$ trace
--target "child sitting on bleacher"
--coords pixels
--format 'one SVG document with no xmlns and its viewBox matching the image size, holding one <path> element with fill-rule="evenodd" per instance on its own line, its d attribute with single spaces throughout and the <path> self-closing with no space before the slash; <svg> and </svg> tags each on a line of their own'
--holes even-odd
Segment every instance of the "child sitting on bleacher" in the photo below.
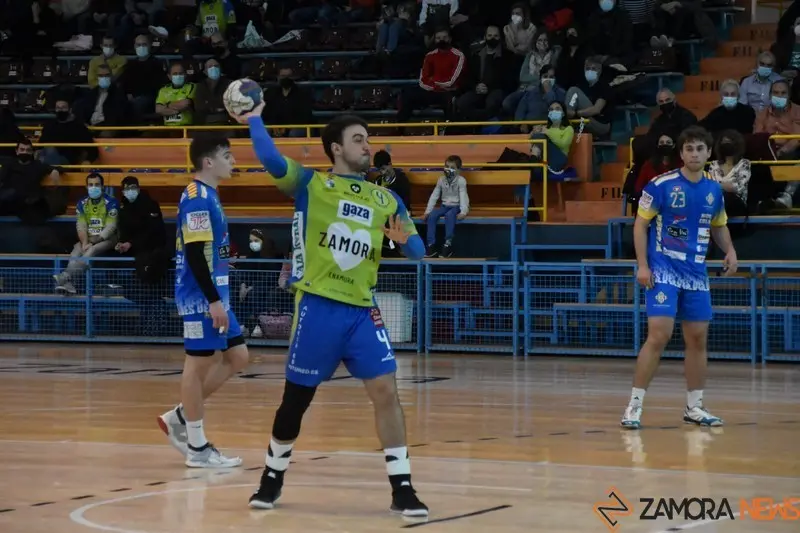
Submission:
<svg viewBox="0 0 800 533">
<path fill-rule="evenodd" d="M 427 225 L 427 250 L 426 257 L 451 257 L 453 253 L 452 248 L 452 241 L 457 221 L 464 219 L 469 211 L 469 200 L 466 179 L 460 173 L 463 164 L 460 156 L 454 155 L 447 158 L 445 164 L 444 173 L 439 179 L 430 197 L 423 217 Z M 436 251 L 436 228 L 439 217 L 445 217 L 445 243 L 440 253 Z M 435 208 L 437 202 L 441 197 L 441 204 L 440 208 Z"/>
</svg>

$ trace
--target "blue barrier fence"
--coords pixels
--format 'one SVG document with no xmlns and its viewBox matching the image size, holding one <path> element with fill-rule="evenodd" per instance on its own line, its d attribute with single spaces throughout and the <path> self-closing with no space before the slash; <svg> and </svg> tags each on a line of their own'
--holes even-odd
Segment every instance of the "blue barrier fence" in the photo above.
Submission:
<svg viewBox="0 0 800 533">
<path fill-rule="evenodd" d="M 636 262 L 621 260 L 587 260 L 575 263 L 385 260 L 375 295 L 396 348 L 419 351 L 494 352 L 530 356 L 542 355 L 635 356 L 647 333 L 643 291 L 635 282 Z M 159 284 L 145 284 L 137 278 L 130 258 L 97 258 L 88 260 L 92 268 L 71 267 L 74 293 L 55 293 L 54 275 L 64 271 L 70 258 L 63 256 L 0 256 L 0 340 L 79 341 L 139 343 L 181 343 L 182 325 L 173 297 L 174 271 L 167 271 Z M 800 262 L 745 262 L 736 277 L 722 277 L 720 262 L 709 262 L 714 317 L 709 336 L 710 358 L 749 361 L 800 361 Z M 249 345 L 287 346 L 293 308 L 293 296 L 278 284 L 284 260 L 236 260 L 230 278 L 232 308 L 247 333 Z M 682 357 L 682 338 L 678 326 L 664 356 Z"/>
</svg>

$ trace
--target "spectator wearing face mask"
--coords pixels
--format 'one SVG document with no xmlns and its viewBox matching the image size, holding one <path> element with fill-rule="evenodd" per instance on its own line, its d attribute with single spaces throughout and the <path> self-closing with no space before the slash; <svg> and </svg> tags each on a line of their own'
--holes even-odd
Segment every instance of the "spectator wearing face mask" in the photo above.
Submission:
<svg viewBox="0 0 800 533">
<path fill-rule="evenodd" d="M 223 76 L 231 80 L 235 80 L 240 78 L 242 67 L 241 61 L 236 54 L 231 48 L 228 42 L 221 33 L 214 33 L 210 38 L 211 47 L 215 58 L 221 70 Z"/>
<path fill-rule="evenodd" d="M 675 134 L 665 132 L 655 142 L 653 148 L 649 151 L 651 155 L 643 164 L 635 183 L 635 194 L 637 199 L 645 187 L 652 179 L 660 175 L 680 167 L 681 165 L 678 153 L 675 147 Z"/>
<path fill-rule="evenodd" d="M 186 75 L 184 66 L 179 63 L 173 63 L 170 68 L 169 75 L 170 83 L 164 86 L 159 90 L 156 100 L 156 113 L 162 116 L 165 126 L 184 126 L 194 124 L 194 102 L 196 87 L 194 83 L 186 82 Z"/>
<path fill-rule="evenodd" d="M 506 48 L 514 54 L 523 58 L 532 48 L 534 36 L 536 32 L 536 26 L 530 21 L 530 9 L 526 3 L 519 2 L 512 6 L 510 23 L 503 27 L 503 31 Z"/>
<path fill-rule="evenodd" d="M 0 168 L 0 215 L 18 215 L 22 221 L 28 223 L 42 222 L 48 219 L 50 215 L 43 188 L 43 181 L 48 177 L 53 184 L 59 183 L 60 175 L 58 169 L 35 160 L 33 146 L 30 140 L 26 139 L 18 141 L 16 148 L 16 157 L 4 162 Z"/>
<path fill-rule="evenodd" d="M 757 59 L 757 67 L 752 75 L 745 78 L 741 84 L 739 101 L 743 104 L 751 106 L 757 113 L 770 106 L 770 91 L 773 83 L 784 78 L 774 71 L 776 62 L 775 57 L 771 52 L 762 52 Z"/>
<path fill-rule="evenodd" d="M 517 109 L 528 91 L 534 91 L 541 88 L 540 84 L 542 72 L 548 72 L 544 68 L 553 65 L 558 59 L 561 50 L 559 46 L 551 47 L 549 38 L 546 28 L 542 27 L 536 33 L 534 40 L 534 48 L 526 55 L 519 72 L 519 84 L 517 90 L 508 95 L 503 102 L 503 108 L 507 115 L 515 115 Z"/>
<path fill-rule="evenodd" d="M 434 33 L 436 49 L 426 55 L 421 69 L 418 86 L 409 87 L 402 92 L 400 106 L 397 116 L 398 122 L 407 122 L 414 110 L 434 106 L 444 109 L 446 116 L 451 114 L 452 102 L 463 80 L 465 67 L 465 55 L 451 44 L 450 30 L 446 28 L 441 28 Z"/>
<path fill-rule="evenodd" d="M 129 124 L 128 102 L 120 87 L 113 80 L 110 67 L 101 64 L 97 71 L 98 86 L 92 89 L 80 100 L 76 103 L 74 112 L 77 119 L 93 127 L 106 127 L 125 126 Z M 98 137 L 112 137 L 117 132 L 107 130 L 98 132 Z"/>
<path fill-rule="evenodd" d="M 88 69 L 88 83 L 90 88 L 95 88 L 98 84 L 98 70 L 103 64 L 110 68 L 113 79 L 116 80 L 122 74 L 127 63 L 127 59 L 117 53 L 115 40 L 113 36 L 104 36 L 102 42 L 102 55 L 91 58 Z"/>
<path fill-rule="evenodd" d="M 661 90 L 657 93 L 656 100 L 660 113 L 653 122 L 648 132 L 649 139 L 649 143 L 652 147 L 657 143 L 653 142 L 665 133 L 679 132 L 697 123 L 697 118 L 691 111 L 678 104 L 674 93 L 670 90 L 665 88 Z"/>
<path fill-rule="evenodd" d="M 607 135 L 611 129 L 611 119 L 613 112 L 613 94 L 608 84 L 601 79 L 602 69 L 602 64 L 599 58 L 594 57 L 586 60 L 584 70 L 584 79 L 575 86 L 567 90 L 566 101 L 568 118 L 575 119 L 585 118 L 590 120 L 584 124 L 585 131 L 592 134 L 596 137 Z"/>
<path fill-rule="evenodd" d="M 408 177 L 401 169 L 393 167 L 390 154 L 386 150 L 381 150 L 374 154 L 373 165 L 378 171 L 378 175 L 376 181 L 378 185 L 386 188 L 394 192 L 401 200 L 405 206 L 410 217 L 412 212 L 411 197 L 411 185 Z"/>
<path fill-rule="evenodd" d="M 167 234 L 162 212 L 158 203 L 145 191 L 141 190 L 138 179 L 133 176 L 126 176 L 122 181 L 122 197 L 118 218 L 119 240 L 114 249 L 121 254 L 129 255 L 135 258 L 137 276 L 144 282 L 154 283 L 161 279 L 166 270 L 168 262 L 166 248 Z"/>
<path fill-rule="evenodd" d="M 111 196 L 103 193 L 104 180 L 100 174 L 92 173 L 87 176 L 86 181 L 88 195 L 79 201 L 76 207 L 78 240 L 71 253 L 72 258 L 63 272 L 54 276 L 56 284 L 56 291 L 71 294 L 75 294 L 74 280 L 90 266 L 85 262 L 77 260 L 83 257 L 95 257 L 104 255 L 114 250 L 117 242 L 117 222 L 119 203 Z"/>
<path fill-rule="evenodd" d="M 754 128 L 754 134 L 782 135 L 800 134 L 800 107 L 789 102 L 789 85 L 787 80 L 779 80 L 772 84 L 770 106 L 757 113 Z M 790 160 L 797 159 L 800 154 L 800 139 L 775 139 L 769 141 L 771 149 L 777 159 Z M 775 200 L 778 206 L 787 209 L 791 208 L 793 204 L 793 198 L 800 182 L 791 182 L 786 184 L 784 189 Z"/>
<path fill-rule="evenodd" d="M 612 58 L 608 63 L 618 63 L 628 66 L 632 65 L 636 58 L 636 51 L 633 46 L 633 27 L 627 11 L 618 6 L 616 0 L 599 0 L 591 19 L 591 23 L 586 26 L 588 44 L 595 54 Z"/>
<path fill-rule="evenodd" d="M 439 179 L 430 197 L 423 217 L 427 226 L 427 248 L 426 257 L 451 257 L 453 253 L 452 242 L 457 221 L 463 220 L 469 212 L 469 199 L 466 179 L 459 174 L 462 167 L 462 161 L 460 157 L 454 155 L 447 158 L 443 174 Z M 445 242 L 440 253 L 436 249 L 436 227 L 438 221 L 443 216 L 445 220 Z M 436 205 L 441 199 L 441 206 L 436 209 Z"/>
<path fill-rule="evenodd" d="M 513 55 L 503 50 L 500 37 L 500 29 L 496 26 L 490 26 L 486 28 L 485 39 L 485 45 L 475 53 L 471 55 L 467 63 L 467 74 L 465 83 L 466 91 L 456 100 L 456 108 L 465 121 L 484 121 L 499 116 L 505 96 L 512 93 L 516 87 L 517 77 Z"/>
<path fill-rule="evenodd" d="M 720 87 L 721 99 L 721 105 L 711 110 L 707 116 L 698 123 L 717 138 L 718 134 L 725 130 L 733 130 L 743 135 L 748 135 L 753 133 L 755 118 L 755 112 L 752 107 L 739 102 L 739 83 L 731 78 L 721 83 Z"/>
<path fill-rule="evenodd" d="M 742 135 L 732 129 L 721 132 L 713 151 L 715 158 L 709 163 L 708 173 L 711 179 L 720 183 L 723 189 L 725 209 L 729 217 L 748 215 L 748 191 L 751 178 L 751 162 L 744 157 L 745 143 Z"/>
<path fill-rule="evenodd" d="M 164 75 L 164 63 L 153 56 L 151 52 L 152 41 L 149 35 L 142 34 L 135 37 L 134 46 L 136 59 L 128 63 L 120 79 L 121 88 L 130 104 L 132 117 L 138 123 L 143 122 L 145 117 L 153 114 L 155 107 L 155 102 L 159 89 L 163 86 L 162 82 Z"/>
<path fill-rule="evenodd" d="M 39 140 L 39 144 L 82 143 L 86 144 L 95 142 L 93 135 L 82 120 L 77 120 L 72 112 L 69 102 L 62 98 L 58 98 L 55 103 L 55 120 L 46 122 L 42 129 L 42 133 Z M 97 160 L 99 156 L 98 147 L 44 147 L 39 154 L 39 159 L 46 164 L 53 166 L 87 164 Z"/>
<path fill-rule="evenodd" d="M 265 105 L 261 115 L 265 124 L 272 126 L 307 124 L 313 123 L 313 100 L 311 96 L 304 88 L 297 85 L 293 78 L 293 72 L 291 68 L 285 67 L 279 70 L 277 78 L 278 86 L 268 88 L 264 95 Z M 279 128 L 271 130 L 272 136 L 285 137 L 302 137 L 306 136 L 306 130 L 302 128 L 286 129 Z"/>
<path fill-rule="evenodd" d="M 230 79 L 222 76 L 220 65 L 216 59 L 212 58 L 205 62 L 204 71 L 206 79 L 197 84 L 195 96 L 195 123 L 199 125 L 224 125 L 233 123 L 224 106 L 222 98 L 225 91 L 231 83 Z"/>
</svg>

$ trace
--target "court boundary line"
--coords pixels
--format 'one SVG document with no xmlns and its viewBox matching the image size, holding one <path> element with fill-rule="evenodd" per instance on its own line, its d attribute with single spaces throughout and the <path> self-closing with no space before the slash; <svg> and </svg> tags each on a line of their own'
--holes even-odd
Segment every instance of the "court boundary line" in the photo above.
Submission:
<svg viewBox="0 0 800 533">
<path fill-rule="evenodd" d="M 82 506 L 71 511 L 69 515 L 70 521 L 88 528 L 116 533 L 153 533 L 151 532 L 106 525 L 91 521 L 84 516 L 90 510 L 107 505 L 169 494 L 207 491 L 212 490 L 252 487 L 256 487 L 257 483 L 244 483 L 212 486 L 204 485 L 205 486 L 171 489 L 148 492 L 103 500 Z M 385 481 L 354 480 L 345 482 L 325 482 L 315 481 L 287 483 L 287 487 L 297 486 L 301 487 L 308 486 L 316 487 L 320 486 L 339 487 L 374 486 L 386 486 Z M 473 488 L 479 490 L 492 490 L 512 492 L 530 492 L 534 489 L 524 489 L 516 487 L 489 486 L 462 484 L 443 484 L 435 483 L 417 483 L 418 486 L 437 486 L 447 488 L 459 487 L 464 488 Z M 457 518 L 463 518 L 476 515 L 476 512 L 462 514 Z M 448 520 L 453 520 L 453 517 L 443 517 Z M 420 521 L 419 526 L 427 523 Z M 433 519 L 437 522 L 444 519 Z M 485 510 L 477 514 L 485 514 Z"/>
<path fill-rule="evenodd" d="M 788 480 L 793 480 L 797 477 L 783 476 L 769 476 L 754 474 L 741 474 L 726 472 L 703 472 L 695 470 L 675 469 L 657 469 L 632 466 L 593 465 L 574 464 L 546 461 L 502 460 L 470 458 L 447 457 L 427 455 L 414 455 L 412 461 L 433 460 L 446 462 L 469 461 L 477 463 L 540 466 L 551 466 L 578 469 L 595 469 L 609 471 L 650 472 L 660 474 L 680 475 L 693 474 L 751 479 Z M 60 441 L 26 440 L 12 440 L 0 439 L 0 444 L 7 443 L 49 445 L 47 444 L 70 444 L 124 447 L 159 448 L 169 449 L 168 445 L 162 444 L 141 444 L 81 441 L 64 440 Z M 292 453 L 304 455 L 309 454 L 335 456 L 364 456 L 385 457 L 382 452 L 339 450 L 333 451 L 296 450 Z M 264 452 L 266 448 L 229 447 L 229 450 L 236 452 Z"/>
</svg>

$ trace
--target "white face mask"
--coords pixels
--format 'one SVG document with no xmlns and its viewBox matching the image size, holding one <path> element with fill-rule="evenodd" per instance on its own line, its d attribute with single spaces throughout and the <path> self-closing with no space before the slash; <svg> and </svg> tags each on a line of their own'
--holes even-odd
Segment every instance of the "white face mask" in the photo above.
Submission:
<svg viewBox="0 0 800 533">
<path fill-rule="evenodd" d="M 254 252 L 260 252 L 262 247 L 262 243 L 255 241 L 251 241 L 249 244 L 250 249 Z"/>
<path fill-rule="evenodd" d="M 515 14 L 511 16 L 511 20 L 512 24 L 516 25 L 520 25 L 523 21 L 523 17 L 519 15 Z"/>
</svg>

